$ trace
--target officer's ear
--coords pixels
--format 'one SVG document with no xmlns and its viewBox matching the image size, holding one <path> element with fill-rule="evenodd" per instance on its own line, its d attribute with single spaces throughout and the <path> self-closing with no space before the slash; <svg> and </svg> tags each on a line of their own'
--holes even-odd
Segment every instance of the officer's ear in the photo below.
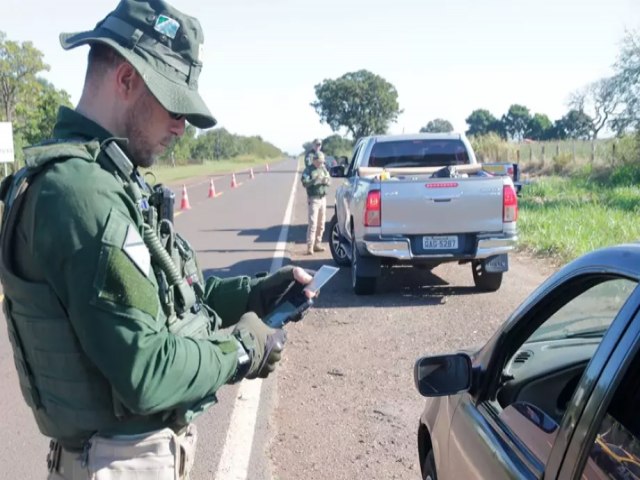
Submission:
<svg viewBox="0 0 640 480">
<path fill-rule="evenodd" d="M 125 100 L 130 100 L 131 98 L 135 98 L 139 95 L 141 90 L 144 90 L 144 82 L 142 78 L 131 64 L 127 62 L 123 62 L 116 67 L 115 77 L 117 93 Z"/>
</svg>

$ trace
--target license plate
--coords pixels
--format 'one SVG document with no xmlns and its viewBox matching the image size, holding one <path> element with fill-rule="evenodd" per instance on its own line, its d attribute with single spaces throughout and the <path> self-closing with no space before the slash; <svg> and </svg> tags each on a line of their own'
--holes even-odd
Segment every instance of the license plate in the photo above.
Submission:
<svg viewBox="0 0 640 480">
<path fill-rule="evenodd" d="M 458 236 L 423 236 L 423 249 L 427 250 L 431 250 L 458 249 Z"/>
</svg>

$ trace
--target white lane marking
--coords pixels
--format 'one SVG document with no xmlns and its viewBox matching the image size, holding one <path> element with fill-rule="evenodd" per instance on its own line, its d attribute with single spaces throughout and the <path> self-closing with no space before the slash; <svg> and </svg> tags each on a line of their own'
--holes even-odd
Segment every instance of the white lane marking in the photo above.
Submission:
<svg viewBox="0 0 640 480">
<path fill-rule="evenodd" d="M 248 469 L 252 448 L 263 379 L 241 381 L 239 387 L 219 465 L 214 478 L 220 480 L 248 480 Z M 285 213 L 283 223 L 274 254 L 270 270 L 272 272 L 282 267 L 287 243 L 287 237 L 293 211 L 293 205 L 298 182 L 298 173 L 294 177 L 293 187 Z"/>
</svg>

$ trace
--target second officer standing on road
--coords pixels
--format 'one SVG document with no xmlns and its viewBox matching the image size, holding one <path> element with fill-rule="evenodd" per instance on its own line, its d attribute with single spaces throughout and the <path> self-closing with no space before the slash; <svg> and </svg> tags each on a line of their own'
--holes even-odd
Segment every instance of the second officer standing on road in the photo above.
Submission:
<svg viewBox="0 0 640 480">
<path fill-rule="evenodd" d="M 267 376 L 279 361 L 285 338 L 283 330 L 270 328 L 260 319 L 271 311 L 277 299 L 295 279 L 304 284 L 312 279 L 303 269 L 288 267 L 266 277 L 203 278 L 192 246 L 173 229 L 171 193 L 159 185 L 150 188 L 140 176 L 137 167 L 148 167 L 185 128 L 185 120 L 200 128 L 210 128 L 216 123 L 197 90 L 203 34 L 200 23 L 161 0 L 124 0 L 89 32 L 61 35 L 62 46 L 66 49 L 88 44 L 90 49 L 83 93 L 76 109 L 60 108 L 52 141 L 25 150 L 25 168 L 1 182 L 0 197 L 5 205 L 0 236 L 0 273 L 4 296 L 4 309 L 22 393 L 42 434 L 52 439 L 48 459 L 49 479 L 187 479 L 197 445 L 194 418 L 216 403 L 216 391 L 225 384 Z M 220 327 L 232 327 L 231 333 L 219 332 Z"/>
<path fill-rule="evenodd" d="M 302 183 L 307 192 L 308 214 L 307 245 L 307 255 L 312 255 L 316 252 L 321 252 L 326 250 L 321 244 L 325 226 L 326 212 L 326 194 L 330 184 L 330 176 L 325 164 L 325 158 L 323 152 L 317 151 L 310 154 L 311 164 L 304 169 L 301 179 Z"/>
</svg>

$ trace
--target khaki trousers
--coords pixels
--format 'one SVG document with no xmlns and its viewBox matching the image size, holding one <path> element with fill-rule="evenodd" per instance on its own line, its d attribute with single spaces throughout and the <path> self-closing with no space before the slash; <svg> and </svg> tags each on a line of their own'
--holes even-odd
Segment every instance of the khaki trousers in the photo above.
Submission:
<svg viewBox="0 0 640 480">
<path fill-rule="evenodd" d="M 49 480 L 188 480 L 195 456 L 197 437 L 196 427 L 192 424 L 182 433 L 178 435 L 168 428 L 150 433 L 132 436 L 104 437 L 95 436 L 91 438 L 87 452 L 72 452 L 53 446 L 48 459 L 50 463 Z"/>
<path fill-rule="evenodd" d="M 322 237 L 324 232 L 326 215 L 326 196 L 321 198 L 313 197 L 308 197 L 308 219 L 307 242 L 308 249 L 312 249 L 314 245 L 319 245 L 322 241 Z"/>
</svg>

